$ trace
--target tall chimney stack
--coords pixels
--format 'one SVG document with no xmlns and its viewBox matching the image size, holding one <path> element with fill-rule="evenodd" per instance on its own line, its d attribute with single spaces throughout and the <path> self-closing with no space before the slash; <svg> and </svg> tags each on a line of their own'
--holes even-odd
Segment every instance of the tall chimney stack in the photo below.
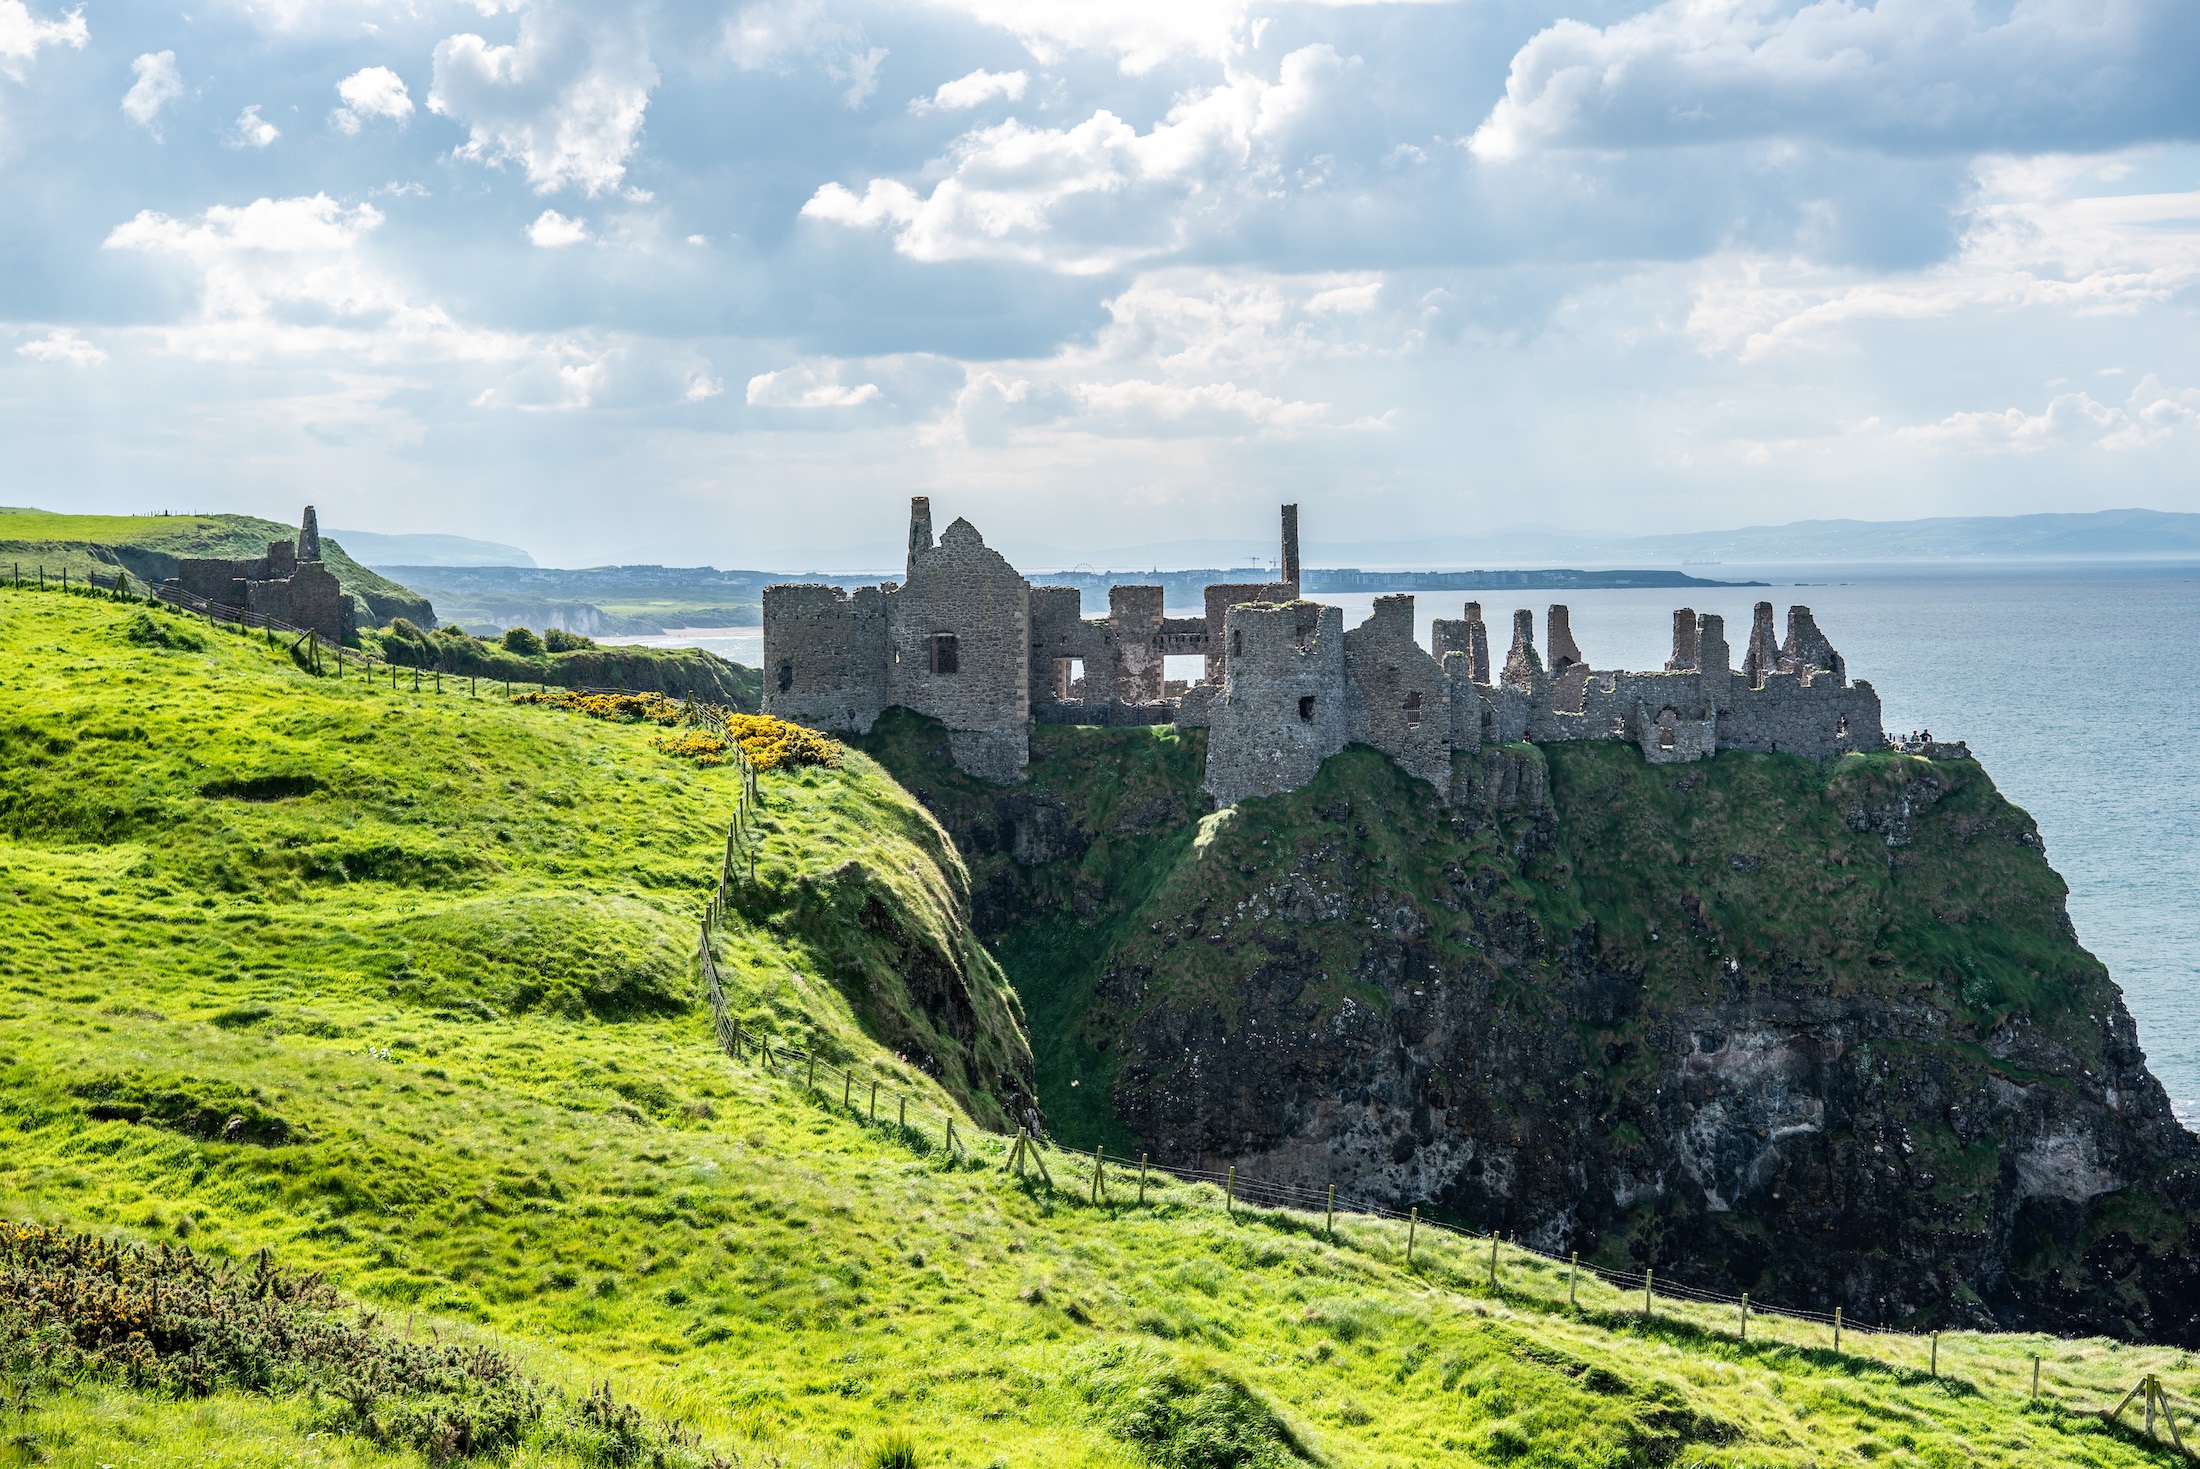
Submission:
<svg viewBox="0 0 2200 1469">
<path fill-rule="evenodd" d="M 919 554 L 932 548 L 933 536 L 928 496 L 914 496 L 911 500 L 910 522 L 908 540 L 909 567 L 913 571 L 915 559 Z"/>
</svg>

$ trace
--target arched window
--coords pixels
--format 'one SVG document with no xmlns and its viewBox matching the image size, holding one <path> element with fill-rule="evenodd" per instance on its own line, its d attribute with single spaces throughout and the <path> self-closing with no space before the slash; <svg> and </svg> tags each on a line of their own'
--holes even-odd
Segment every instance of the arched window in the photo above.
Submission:
<svg viewBox="0 0 2200 1469">
<path fill-rule="evenodd" d="M 1660 711 L 1657 721 L 1659 730 L 1658 744 L 1661 749 L 1669 750 L 1676 748 L 1676 733 L 1677 713 L 1673 708 L 1668 707 Z"/>
</svg>

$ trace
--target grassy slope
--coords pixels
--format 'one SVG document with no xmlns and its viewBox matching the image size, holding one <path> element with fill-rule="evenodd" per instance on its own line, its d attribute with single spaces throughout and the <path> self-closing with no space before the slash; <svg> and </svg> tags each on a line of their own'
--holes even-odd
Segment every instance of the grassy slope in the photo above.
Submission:
<svg viewBox="0 0 2200 1469">
<path fill-rule="evenodd" d="M 732 777 L 674 767 L 632 730 L 558 714 L 317 684 L 243 639 L 177 652 L 127 641 L 132 612 L 80 598 L 0 596 L 0 983 L 0 1208 L 237 1253 L 265 1244 L 368 1298 L 459 1330 L 493 1330 L 568 1383 L 609 1373 L 648 1403 L 694 1420 L 746 1462 L 847 1465 L 889 1427 L 914 1430 L 927 1464 L 1138 1463 L 1286 1463 L 1292 1442 L 1331 1465 L 1514 1462 L 2167 1464 L 2128 1435 L 2020 1403 L 2025 1340 L 1966 1338 L 1942 1344 L 1952 1385 L 1796 1346 L 1725 1344 L 1681 1320 L 1637 1327 L 1599 1290 L 1577 1319 L 1552 1271 L 1506 1263 L 1506 1296 L 1483 1293 L 1480 1248 L 1424 1238 L 1412 1273 L 1392 1227 L 1346 1223 L 1334 1245 L 1301 1220 L 1221 1213 L 1210 1190 L 1168 1189 L 1141 1209 L 1121 1178 L 1104 1208 L 963 1166 L 715 1055 L 689 993 L 688 924 L 714 864 Z M 808 1033 L 911 1089 L 925 1082 L 866 1043 L 840 987 L 865 940 L 830 928 L 859 879 L 921 940 L 943 925 L 962 877 L 936 830 L 859 756 L 841 773 L 769 778 L 759 926 L 730 944 L 739 1006 L 764 1027 Z M 352 1442 L 303 1443 L 293 1407 L 239 1398 L 167 1406 L 96 1386 L 29 1420 L 49 1463 L 400 1461 Z M 2060 1347 L 2047 1386 L 2091 1401 L 2148 1367 L 2191 1375 L 2176 1353 Z M 247 1116 L 262 1145 L 206 1142 L 178 1128 L 195 1106 Z M 155 1125 L 94 1120 L 89 1105 L 134 1096 Z"/>
<path fill-rule="evenodd" d="M 526 655 L 506 649 L 499 640 L 465 636 L 449 625 L 429 634 L 395 624 L 390 630 L 362 632 L 360 645 L 373 656 L 405 668 L 521 685 L 546 681 L 551 686 L 613 688 L 665 692 L 681 698 L 696 697 L 753 714 L 761 707 L 761 672 L 700 649 L 655 648 L 630 645 L 596 646 Z"/>
<path fill-rule="evenodd" d="M 60 514 L 30 509 L 0 507 L 0 562 L 30 570 L 42 564 L 50 577 L 65 569 L 76 579 L 93 570 L 109 581 L 118 565 L 140 579 L 157 580 L 174 575 L 179 557 L 253 558 L 264 554 L 270 542 L 295 538 L 299 528 L 245 515 L 108 516 Z M 346 589 L 363 597 L 380 623 L 402 615 L 420 623 L 432 623 L 435 615 L 427 598 L 358 564 L 333 539 L 323 536 L 324 560 Z"/>
</svg>

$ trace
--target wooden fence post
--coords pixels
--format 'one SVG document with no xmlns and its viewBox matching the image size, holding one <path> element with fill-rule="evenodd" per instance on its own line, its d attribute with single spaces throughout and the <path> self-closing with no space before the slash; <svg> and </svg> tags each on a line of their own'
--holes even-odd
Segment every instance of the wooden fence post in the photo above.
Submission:
<svg viewBox="0 0 2200 1469">
<path fill-rule="evenodd" d="M 1498 1234 L 1493 1230 L 1490 1240 L 1490 1251 L 1487 1270 L 1489 1289 L 1494 1292 L 1497 1287 L 1497 1270 Z"/>
<path fill-rule="evenodd" d="M 1839 1353 L 1843 1321 L 1843 1307 L 1836 1305 L 1834 1312 L 1833 1335 L 1833 1350 Z"/>
<path fill-rule="evenodd" d="M 1334 1219 L 1336 1190 L 1334 1183 L 1328 1187 L 1327 1207 L 1325 1217 L 1325 1234 L 1334 1244 L 1334 1231 L 1333 1227 Z"/>
<path fill-rule="evenodd" d="M 1576 1287 L 1576 1277 L 1578 1266 L 1578 1251 L 1570 1253 L 1568 1278 L 1569 1294 L 1569 1309 L 1577 1308 Z"/>
<path fill-rule="evenodd" d="M 2031 1355 L 2032 1368 L 2031 1383 L 2031 1398 L 2036 1401 L 2039 1396 L 2039 1384 L 2040 1362 L 2039 1354 L 2035 1353 Z"/>
<path fill-rule="evenodd" d="M 905 1094 L 899 1097 L 899 1110 L 897 1124 L 901 1129 L 906 1130 L 907 1126 L 906 1119 L 906 1112 L 907 1098 Z"/>
<path fill-rule="evenodd" d="M 1937 1331 L 1931 1334 L 1929 1366 L 1929 1374 L 1937 1379 L 1937 1355 L 1938 1335 Z"/>
<path fill-rule="evenodd" d="M 1234 1218 L 1234 1186 L 1235 1170 L 1233 1164 L 1228 1166 L 1226 1182 L 1226 1215 Z"/>
<path fill-rule="evenodd" d="M 806 1089 L 815 1090 L 816 1056 L 813 1044 L 808 1053 L 808 1063 L 806 1083 Z"/>
<path fill-rule="evenodd" d="M 1409 1230 L 1406 1254 L 1406 1264 L 1409 1271 L 1412 1265 L 1417 1232 L 1418 1212 L 1417 1206 L 1412 1206 L 1409 1216 Z"/>
<path fill-rule="evenodd" d="M 1096 1206 L 1101 1200 L 1104 1145 L 1096 1146 L 1093 1175 L 1088 1203 Z"/>
<path fill-rule="evenodd" d="M 877 1115 L 877 1106 L 878 1084 L 876 1078 L 872 1078 L 870 1086 L 869 1121 L 875 1124 Z"/>
<path fill-rule="evenodd" d="M 843 1106 L 844 1110 L 849 1110 L 851 1105 L 852 1083 L 852 1073 L 844 1072 L 844 1089 Z"/>
<path fill-rule="evenodd" d="M 954 1125 L 952 1113 L 946 1115 L 944 1145 L 951 1162 L 954 1149 Z"/>
<path fill-rule="evenodd" d="M 1147 1178 L 1148 1156 L 1145 1152 L 1141 1154 L 1137 1203 L 1143 1207 L 1145 1195 Z"/>
<path fill-rule="evenodd" d="M 1741 1298 L 1739 1317 L 1739 1338 L 1746 1343 L 1747 1335 L 1749 1300 L 1749 1294 L 1745 1291 Z"/>
<path fill-rule="evenodd" d="M 1645 1290 L 1643 1310 L 1643 1315 L 1645 1319 L 1650 1317 L 1653 1307 L 1653 1270 L 1646 1266 L 1645 1273 Z"/>
</svg>

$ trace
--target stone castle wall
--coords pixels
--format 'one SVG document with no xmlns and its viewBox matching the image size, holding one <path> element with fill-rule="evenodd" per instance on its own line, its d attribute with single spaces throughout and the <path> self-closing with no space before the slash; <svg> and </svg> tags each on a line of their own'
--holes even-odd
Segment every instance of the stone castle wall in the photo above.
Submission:
<svg viewBox="0 0 2200 1469">
<path fill-rule="evenodd" d="M 1076 587 L 1033 587 L 963 519 L 933 541 L 928 500 L 912 501 L 907 580 L 845 593 L 831 586 L 781 585 L 764 591 L 766 711 L 829 730 L 865 732 L 888 706 L 901 705 L 941 720 L 955 761 L 964 771 L 1001 782 L 1020 780 L 1034 723 L 1208 727 L 1207 788 L 1223 803 L 1298 788 L 1349 741 L 1370 745 L 1456 800 L 1485 782 L 1480 755 L 1489 745 L 1603 739 L 1632 741 L 1652 763 L 1684 763 L 1732 748 L 1822 759 L 1886 746 L 1879 700 L 1869 684 L 1848 680 L 1845 663 L 1805 606 L 1790 607 L 1785 639 L 1775 639 L 1772 604 L 1758 603 L 1739 671 L 1721 617 L 1675 610 L 1672 654 L 1658 671 L 1596 670 L 1578 645 L 1564 603 L 1549 607 L 1541 650 L 1532 611 L 1516 610 L 1504 660 L 1496 664 L 1479 603 L 1435 622 L 1430 648 L 1417 644 L 1412 595 L 1381 596 L 1368 620 L 1347 632 L 1340 609 L 1298 599 L 1295 507 L 1285 507 L 1284 581 L 1207 587 L 1205 617 L 1169 618 L 1160 586 L 1115 585 L 1106 618 L 1085 619 Z M 1204 654 L 1208 678 L 1188 684 L 1167 679 L 1166 658 Z"/>
<path fill-rule="evenodd" d="M 314 507 L 307 506 L 298 540 L 270 542 L 266 554 L 257 558 L 181 558 L 171 584 L 214 603 L 313 631 L 323 639 L 340 644 L 354 640 L 357 630 L 356 603 L 323 563 Z"/>
<path fill-rule="evenodd" d="M 1220 804 L 1295 789 L 1311 781 L 1325 759 L 1343 749 L 1351 737 L 1352 722 L 1348 705 L 1342 609 L 1295 601 L 1238 605 L 1228 609 L 1224 623 L 1229 675 L 1208 708 L 1209 731 L 1205 785 Z"/>
</svg>

